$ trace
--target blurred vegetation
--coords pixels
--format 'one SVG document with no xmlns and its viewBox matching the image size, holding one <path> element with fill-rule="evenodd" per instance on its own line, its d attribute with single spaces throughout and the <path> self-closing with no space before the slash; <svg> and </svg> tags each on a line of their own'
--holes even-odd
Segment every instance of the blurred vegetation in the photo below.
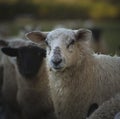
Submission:
<svg viewBox="0 0 120 119">
<path fill-rule="evenodd" d="M 9 35 L 7 36 L 11 37 L 9 36 L 14 36 L 18 35 L 22 27 L 23 29 L 26 25 L 28 26 L 37 27 L 41 28 L 39 30 L 45 31 L 49 31 L 55 28 L 60 27 L 64 27 L 72 29 L 78 29 L 83 27 L 87 27 L 87 28 L 89 27 L 85 25 L 87 21 L 85 20 L 51 20 L 53 21 L 47 20 L 17 20 L 15 21 L 7 22 L 3 22 L 5 26 L 9 27 L 8 28 L 7 30 L 9 31 Z M 102 32 L 101 36 L 104 41 L 105 39 L 105 41 L 107 44 L 109 52 L 109 54 L 114 55 L 116 53 L 120 55 L 120 47 L 119 49 L 120 45 L 120 24 L 119 20 L 118 22 L 109 21 L 105 21 L 99 22 L 101 21 L 97 21 L 93 23 L 95 27 L 100 29 Z"/>
<path fill-rule="evenodd" d="M 5 23 L 5 25 L 9 27 L 11 32 L 12 32 L 11 35 L 16 35 L 19 31 L 19 29 L 27 24 L 31 25 L 31 24 L 36 26 L 40 24 L 41 30 L 50 30 L 54 28 L 55 26 L 59 25 L 63 25 L 63 27 L 71 28 L 73 29 L 77 29 L 81 27 L 84 27 L 84 22 L 87 18 L 87 20 L 91 20 L 96 24 L 94 25 L 102 29 L 102 35 L 103 37 L 106 41 L 109 47 L 110 53 L 113 54 L 118 50 L 118 46 L 120 50 L 120 21 L 119 23 L 120 17 L 120 0 L 0 0 L 0 18 L 1 24 Z"/>
<path fill-rule="evenodd" d="M 33 17 L 39 19 L 86 19 L 90 18 L 96 20 L 116 20 L 120 19 L 120 0 L 50 0 L 52 1 L 48 0 L 0 0 L 0 20 L 10 20 L 22 15 L 28 15 L 29 17 Z"/>
</svg>

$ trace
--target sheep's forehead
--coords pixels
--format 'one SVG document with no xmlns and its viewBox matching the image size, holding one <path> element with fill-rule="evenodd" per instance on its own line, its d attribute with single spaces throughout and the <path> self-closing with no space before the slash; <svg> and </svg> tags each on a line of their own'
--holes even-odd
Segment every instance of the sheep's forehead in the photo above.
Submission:
<svg viewBox="0 0 120 119">
<path fill-rule="evenodd" d="M 74 39 L 75 38 L 75 34 L 74 34 L 73 30 L 65 29 L 57 29 L 52 31 L 48 34 L 47 39 L 48 41 L 52 42 L 53 41 L 54 43 L 54 40 L 61 40 L 61 41 L 65 40 L 65 41 L 70 39 Z"/>
</svg>

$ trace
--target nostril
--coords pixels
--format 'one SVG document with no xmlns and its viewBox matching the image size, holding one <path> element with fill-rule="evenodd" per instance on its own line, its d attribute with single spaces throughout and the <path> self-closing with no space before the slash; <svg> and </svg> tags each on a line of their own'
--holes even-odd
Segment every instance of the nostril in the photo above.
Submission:
<svg viewBox="0 0 120 119">
<path fill-rule="evenodd" d="M 57 66 L 58 65 L 62 62 L 62 59 L 54 59 L 52 60 L 53 64 Z"/>
</svg>

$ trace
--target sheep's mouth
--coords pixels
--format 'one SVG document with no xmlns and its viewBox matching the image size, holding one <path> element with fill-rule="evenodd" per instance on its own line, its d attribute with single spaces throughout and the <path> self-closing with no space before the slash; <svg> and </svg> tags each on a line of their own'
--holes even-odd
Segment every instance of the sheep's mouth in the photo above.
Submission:
<svg viewBox="0 0 120 119">
<path fill-rule="evenodd" d="M 56 70 L 59 70 L 63 68 L 64 67 L 58 66 L 54 66 L 52 67 Z"/>
<path fill-rule="evenodd" d="M 60 66 L 53 66 L 52 69 L 53 71 L 58 72 L 59 70 L 59 72 L 64 70 L 64 67 Z"/>
</svg>

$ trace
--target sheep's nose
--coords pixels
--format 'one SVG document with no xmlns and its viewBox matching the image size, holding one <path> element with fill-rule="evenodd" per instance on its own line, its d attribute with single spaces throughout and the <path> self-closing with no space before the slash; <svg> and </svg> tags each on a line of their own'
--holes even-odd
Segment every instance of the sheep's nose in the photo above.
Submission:
<svg viewBox="0 0 120 119">
<path fill-rule="evenodd" d="M 61 57 L 60 59 L 53 59 L 52 62 L 55 66 L 58 66 L 62 61 Z"/>
</svg>

